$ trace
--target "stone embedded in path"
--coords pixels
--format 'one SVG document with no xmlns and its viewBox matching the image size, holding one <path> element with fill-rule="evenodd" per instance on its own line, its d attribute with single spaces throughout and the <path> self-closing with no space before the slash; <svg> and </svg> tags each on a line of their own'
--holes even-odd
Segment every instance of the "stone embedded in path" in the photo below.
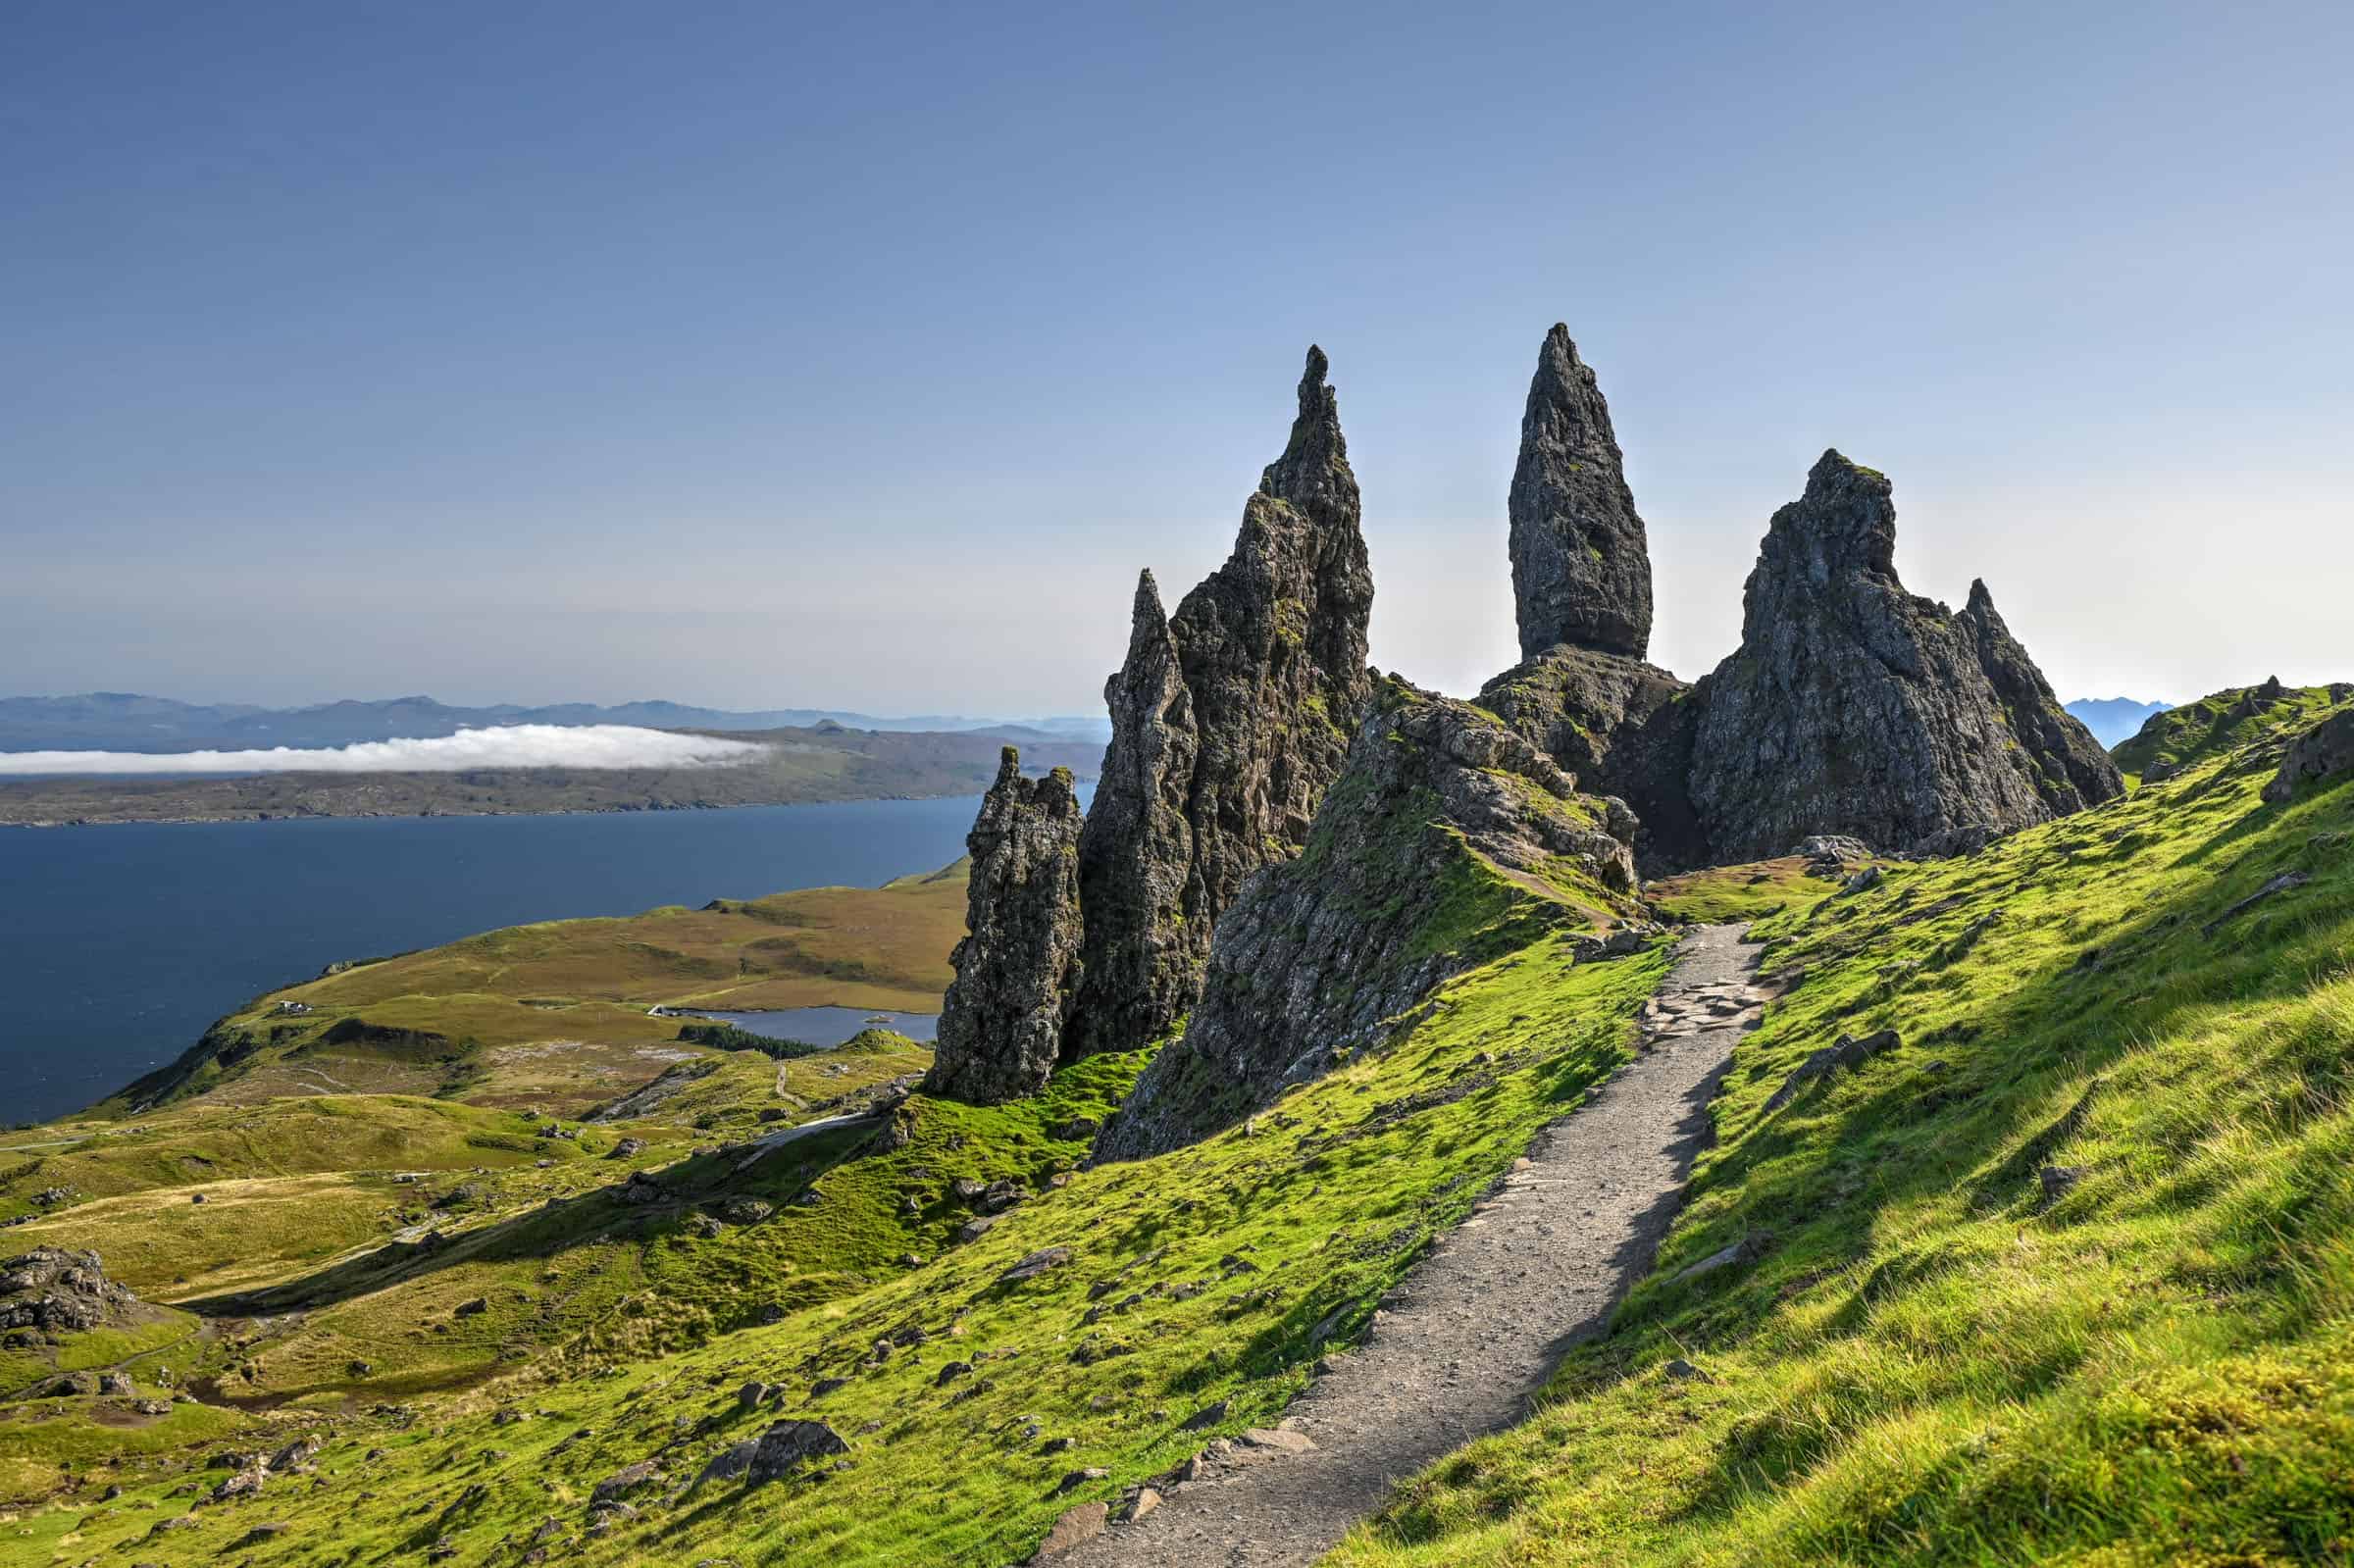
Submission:
<svg viewBox="0 0 2354 1568">
<path fill-rule="evenodd" d="M 2269 803 L 2285 803 L 2293 798 L 2300 786 L 2354 768 L 2354 709 L 2348 709 L 2328 717 L 2293 741 L 2276 777 L 2265 785 L 2261 797 Z"/>
<path fill-rule="evenodd" d="M 1082 1504 L 1066 1511 L 1058 1518 L 1030 1559 L 1034 1563 L 1041 1563 L 1061 1555 L 1103 1534 L 1109 1517 L 1108 1505 L 1100 1501 Z"/>
</svg>

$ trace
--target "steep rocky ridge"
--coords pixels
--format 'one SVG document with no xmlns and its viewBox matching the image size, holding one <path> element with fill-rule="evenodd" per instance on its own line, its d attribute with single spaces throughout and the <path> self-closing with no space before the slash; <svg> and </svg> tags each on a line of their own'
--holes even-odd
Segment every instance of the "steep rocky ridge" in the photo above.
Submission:
<svg viewBox="0 0 2354 1568">
<path fill-rule="evenodd" d="M 2090 736 L 2062 711 L 1987 603 L 1981 615 L 1961 617 L 1905 590 L 1893 564 L 1895 515 L 1888 479 L 1830 450 L 1815 465 L 1801 499 L 1776 511 L 1746 588 L 1743 644 L 1711 677 L 1694 738 L 1690 794 L 1712 855 L 1722 862 L 1764 858 L 1816 834 L 1851 834 L 1881 849 L 1938 852 L 2048 819 L 2058 810 L 2045 793 L 2065 786 L 2078 804 L 2112 797 L 2122 785 L 2090 762 Z M 2017 726 L 1982 658 L 1991 658 L 2025 725 Z"/>
<path fill-rule="evenodd" d="M 1531 743 L 1473 707 L 1392 682 L 1356 733 L 1346 769 L 1325 799 L 1304 854 L 1254 879 L 1217 929 L 1203 995 L 1183 1036 L 1156 1055 L 1097 1144 L 1098 1157 L 1127 1159 L 1167 1151 L 1217 1131 L 1382 1038 L 1434 984 L 1560 923 L 1605 922 L 1628 910 L 1636 880 L 1629 848 L 1606 829 L 1612 814 Z"/>
<path fill-rule="evenodd" d="M 951 956 L 957 974 L 944 999 L 927 1090 L 976 1103 L 994 1103 L 1036 1093 L 1060 1059 L 1063 1028 L 1077 988 L 1079 956 L 1078 844 L 1082 817 L 1069 773 L 1059 768 L 1038 781 L 1022 777 L 1017 748 L 1006 746 L 998 777 L 966 840 L 971 859 L 967 936 Z"/>
<path fill-rule="evenodd" d="M 1983 581 L 1974 579 L 1960 622 L 1972 635 L 1981 669 L 1993 688 L 2003 716 L 2041 797 L 2054 815 L 2064 815 L 2117 796 L 2124 786 L 2118 767 L 2080 720 L 2068 713 L 2035 664 L 2002 619 Z"/>
<path fill-rule="evenodd" d="M 1106 686 L 1114 733 L 1106 764 L 1112 775 L 1082 837 L 1086 978 L 1068 1054 L 1134 1048 L 1163 1034 L 1194 1000 L 1215 925 L 1254 871 L 1298 852 L 1319 802 L 1346 757 L 1351 732 L 1372 689 L 1364 658 L 1373 585 L 1361 530 L 1361 500 L 1348 458 L 1324 354 L 1311 346 L 1298 392 L 1298 411 L 1286 448 L 1249 499 L 1233 553 L 1220 568 L 1188 593 L 1165 628 L 1150 579 L 1139 585 L 1128 660 Z"/>
</svg>

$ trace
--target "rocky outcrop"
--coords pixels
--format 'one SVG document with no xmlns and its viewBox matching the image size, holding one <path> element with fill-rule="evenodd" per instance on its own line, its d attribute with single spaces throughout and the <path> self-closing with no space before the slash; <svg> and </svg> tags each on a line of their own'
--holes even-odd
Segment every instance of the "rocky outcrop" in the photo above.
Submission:
<svg viewBox="0 0 2354 1568">
<path fill-rule="evenodd" d="M 1565 326 L 1556 324 L 1542 345 L 1523 417 L 1519 454 L 1510 492 L 1510 549 L 1521 651 L 1525 659 L 1561 643 L 1641 659 L 1647 650 L 1653 615 L 1652 582 L 1645 529 L 1623 476 L 1621 454 L 1594 372 L 1581 361 Z"/>
<path fill-rule="evenodd" d="M 2292 799 L 2301 784 L 2354 769 L 2354 707 L 2333 714 L 2293 741 L 2276 777 L 2265 785 L 2261 796 L 2269 803 L 2281 803 Z"/>
<path fill-rule="evenodd" d="M 2123 794 L 2124 782 L 2116 764 L 2081 722 L 2068 714 L 2022 645 L 2011 634 L 1982 580 L 1973 580 L 1968 601 L 1959 619 L 1974 641 L 1979 667 L 1992 687 L 2014 742 L 2035 787 L 2053 815 L 2064 815 Z"/>
<path fill-rule="evenodd" d="M 1068 1055 L 1139 1046 L 1165 1033 L 1196 996 L 1215 926 L 1253 872 L 1298 852 L 1320 801 L 1346 757 L 1350 734 L 1371 692 L 1365 642 L 1373 586 L 1360 528 L 1361 509 L 1321 350 L 1310 347 L 1289 442 L 1249 501 L 1230 559 L 1186 596 L 1165 628 L 1149 580 L 1139 587 L 1128 661 L 1106 687 L 1114 728 L 1104 781 L 1081 845 L 1086 977 Z"/>
<path fill-rule="evenodd" d="M 44 1246 L 0 1262 L 0 1346 L 13 1347 L 57 1343 L 63 1335 L 132 1322 L 142 1304 L 129 1290 L 106 1278 L 99 1253 Z"/>
<path fill-rule="evenodd" d="M 2048 819 L 2058 811 L 2046 789 L 2087 802 L 2119 792 L 2095 768 L 2070 773 L 2071 737 L 2058 724 L 2021 734 L 1982 659 L 1981 643 L 2001 627 L 1989 604 L 1981 617 L 1959 616 L 1905 590 L 1893 564 L 1895 515 L 1888 479 L 1831 450 L 1814 466 L 1803 498 L 1776 511 L 1746 589 L 1743 642 L 1703 685 L 1689 776 L 1690 796 L 1712 859 L 1727 863 L 1770 856 L 1811 834 L 1850 834 L 1883 850 L 1936 852 Z M 2036 722 L 2049 689 L 2005 631 L 1992 655 Z"/>
<path fill-rule="evenodd" d="M 1072 1056 L 1154 1038 L 1193 1001 L 1205 942 L 1185 920 L 1185 895 L 1193 859 L 1193 831 L 1189 813 L 1198 744 L 1191 697 L 1183 679 L 1179 651 L 1151 571 L 1141 575 L 1132 612 L 1132 632 L 1126 660 L 1105 687 L 1113 733 L 1079 845 L 1078 875 L 1084 928 L 1082 987 L 1069 1043 Z"/>
<path fill-rule="evenodd" d="M 1198 1140 L 1267 1104 L 1285 1086 L 1318 1076 L 1353 1050 L 1383 1040 L 1396 1020 L 1439 981 L 1556 923 L 1607 919 L 1636 880 L 1628 845 L 1606 830 L 1612 815 L 1604 802 L 1577 794 L 1574 782 L 1536 746 L 1472 707 L 1393 683 L 1356 733 L 1345 771 L 1326 796 L 1303 855 L 1255 877 L 1218 926 L 1203 994 L 1183 1037 L 1157 1054 L 1097 1141 L 1099 1158 L 1139 1158 Z"/>
<path fill-rule="evenodd" d="M 951 954 L 956 976 L 946 993 L 927 1091 L 978 1103 L 996 1103 L 1036 1092 L 1060 1058 L 1063 1031 L 1078 985 L 1080 933 L 1078 864 L 1081 814 L 1069 771 L 1060 768 L 1036 781 L 1021 776 L 1017 748 L 1002 750 L 999 772 L 966 839 L 971 859 L 967 935 Z"/>
<path fill-rule="evenodd" d="M 1641 823 L 1633 842 L 1638 862 L 1648 875 L 1660 875 L 1707 863 L 1707 849 L 1686 785 L 1700 706 L 1693 688 L 1661 668 L 1637 659 L 1564 645 L 1549 649 L 1492 680 L 1479 693 L 1478 703 L 1573 773 L 1586 792 L 1623 799 Z"/>
</svg>

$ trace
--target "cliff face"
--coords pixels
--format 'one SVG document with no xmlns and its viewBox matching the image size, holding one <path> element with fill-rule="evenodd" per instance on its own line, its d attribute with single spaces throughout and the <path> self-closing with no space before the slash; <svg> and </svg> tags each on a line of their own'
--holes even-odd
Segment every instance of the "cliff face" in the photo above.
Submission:
<svg viewBox="0 0 2354 1568">
<path fill-rule="evenodd" d="M 2011 634 L 1982 580 L 1973 580 L 1969 600 L 1958 620 L 1973 639 L 1980 668 L 1992 687 L 2030 779 L 2053 815 L 2064 815 L 2118 796 L 2124 791 L 2120 768 L 2082 723 L 2067 712 L 2022 645 Z"/>
<path fill-rule="evenodd" d="M 1623 476 L 1622 458 L 1596 376 L 1580 359 L 1565 326 L 1556 324 L 1542 345 L 1524 411 L 1519 454 L 1510 492 L 1510 547 L 1520 646 L 1524 659 L 1564 643 L 1641 659 L 1647 650 L 1653 615 L 1652 582 L 1645 529 Z"/>
<path fill-rule="evenodd" d="M 996 1103 L 1037 1092 L 1060 1059 L 1063 1030 L 1077 986 L 1079 943 L 1078 850 L 1081 813 L 1067 769 L 1034 781 L 1021 777 L 1016 747 L 1002 749 L 999 772 L 966 839 L 972 862 L 968 897 L 968 934 L 950 956 L 957 975 L 945 995 L 933 1065 L 923 1086 L 927 1091 L 978 1103 Z"/>
<path fill-rule="evenodd" d="M 1137 1047 L 1164 1033 L 1195 999 L 1215 925 L 1253 873 L 1297 851 L 1347 752 L 1349 735 L 1370 693 L 1365 641 L 1373 587 L 1360 527 L 1361 507 L 1321 351 L 1310 348 L 1288 446 L 1248 501 L 1235 548 L 1226 563 L 1184 597 L 1171 623 L 1158 626 L 1158 597 L 1140 590 L 1128 661 L 1107 686 L 1114 728 L 1105 787 L 1083 838 L 1087 976 L 1069 1054 Z"/>
<path fill-rule="evenodd" d="M 1161 1152 L 1211 1135 L 1386 1035 L 1390 1024 L 1439 981 L 1554 922 L 1607 919 L 1631 895 L 1635 880 L 1629 849 L 1605 828 L 1612 815 L 1538 748 L 1471 707 L 1393 683 L 1356 735 L 1345 770 L 1324 800 L 1304 854 L 1254 877 L 1217 928 L 1203 994 L 1184 1035 L 1156 1055 L 1098 1142 L 1099 1158 L 1132 1158 Z"/>
<path fill-rule="evenodd" d="M 1894 512 L 1888 479 L 1832 451 L 1816 464 L 1801 499 L 1776 511 L 1746 589 L 1743 644 L 1707 682 L 1691 756 L 1690 794 L 1713 859 L 1733 862 L 1778 854 L 1812 834 L 1850 834 L 1880 849 L 1936 852 L 2046 819 L 2065 807 L 2045 798 L 2053 780 L 2068 780 L 2073 722 L 2060 713 L 2030 662 L 1992 614 L 1960 617 L 1906 591 L 1893 567 Z M 2102 799 L 2117 791 L 2086 759 L 2077 759 L 2081 781 L 2061 787 Z M 1981 660 L 1982 645 L 2017 697 L 2009 707 Z M 2013 705 L 2027 731 L 2014 730 Z"/>
</svg>

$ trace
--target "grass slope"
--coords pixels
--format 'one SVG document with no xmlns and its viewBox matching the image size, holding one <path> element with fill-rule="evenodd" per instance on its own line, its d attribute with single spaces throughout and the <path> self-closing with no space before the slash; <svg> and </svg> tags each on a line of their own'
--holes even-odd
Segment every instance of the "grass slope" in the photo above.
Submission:
<svg viewBox="0 0 2354 1568">
<path fill-rule="evenodd" d="M 493 931 L 431 949 L 359 964 L 261 997 L 216 1024 L 196 1050 L 94 1108 L 94 1114 L 122 1116 L 196 1095 L 248 1104 L 295 1094 L 383 1093 L 440 1095 L 478 1104 L 583 1110 L 704 1051 L 679 1042 L 679 1020 L 647 1015 L 650 1004 L 741 1010 L 828 1005 L 909 1011 L 934 1011 L 951 974 L 947 954 L 963 934 L 967 867 L 962 861 L 938 873 L 896 880 L 881 888 L 827 887 L 684 909 L 672 905 L 633 917 L 547 922 Z"/>
<path fill-rule="evenodd" d="M 235 1305 L 255 1329 L 230 1384 L 277 1403 L 275 1423 L 324 1427 L 323 1489 L 287 1482 L 249 1506 L 206 1506 L 168 1537 L 176 1560 L 209 1560 L 266 1517 L 290 1528 L 236 1551 L 253 1564 L 403 1561 L 448 1536 L 457 1562 L 510 1561 L 541 1532 L 583 1562 L 998 1562 L 1023 1554 L 1063 1507 L 1168 1467 L 1216 1433 L 1269 1418 L 1301 1385 L 1317 1353 L 1337 1351 L 1433 1237 L 1457 1222 L 1548 1122 L 1572 1106 L 1626 1054 L 1634 1012 L 1665 968 L 1663 951 L 1572 967 L 1569 932 L 1550 931 L 1444 986 L 1397 1040 L 1292 1093 L 1254 1124 L 1154 1161 L 1079 1171 L 1091 1129 L 1117 1104 L 1148 1053 L 1095 1058 L 1063 1071 L 1037 1100 L 985 1109 L 916 1096 L 892 1126 L 807 1140 L 748 1168 L 725 1145 L 660 1167 L 674 1202 L 631 1206 L 605 1191 L 526 1206 L 515 1189 L 430 1257 L 387 1247 L 298 1276 Z M 86 1471 L 37 1496 L 0 1556 L 36 1563 L 140 1550 L 164 1520 L 184 1513 L 204 1454 L 193 1450 Z M 854 1444 L 849 1467 L 807 1483 L 677 1491 L 713 1452 L 775 1418 L 740 1408 L 735 1390 L 749 1378 L 783 1385 L 783 1409 L 827 1419 Z M 671 1479 L 630 1496 L 639 1514 L 592 1533 L 586 1507 L 593 1483 L 652 1455 Z M 957 1183 L 1015 1183 L 1028 1198 L 967 1241 L 974 1211 Z M 999 1281 L 1010 1264 L 1048 1246 L 1070 1256 L 1026 1284 Z M 776 1204 L 756 1221 L 711 1227 L 706 1218 L 745 1195 Z M 1055 1484 L 1086 1465 L 1109 1474 L 1068 1496 Z M 1223 1399 L 1225 1414 L 1193 1433 L 1185 1420 Z"/>
<path fill-rule="evenodd" d="M 2263 715 L 2190 714 L 2171 754 L 2185 771 L 2104 808 L 2021 834 L 1974 858 L 1891 870 L 1879 887 L 1774 919 L 1768 970 L 1802 981 L 1741 1051 L 1716 1114 L 1721 1141 L 1704 1160 L 1659 1274 L 1634 1292 L 1609 1339 L 1571 1358 L 1537 1419 L 1439 1465 L 1332 1559 L 1355 1568 L 1627 1563 L 2255 1564 L 2344 1560 L 2354 1549 L 2354 780 L 2276 807 L 2258 802 L 2283 732 L 2308 724 L 2327 694 L 2306 692 Z M 1766 1108 L 1794 1068 L 1836 1036 L 1895 1028 L 1904 1045 Z M 1746 1238 L 1757 1260 L 1679 1282 L 1679 1269 Z M 2232 910 L 2291 870 L 2312 880 Z"/>
</svg>

